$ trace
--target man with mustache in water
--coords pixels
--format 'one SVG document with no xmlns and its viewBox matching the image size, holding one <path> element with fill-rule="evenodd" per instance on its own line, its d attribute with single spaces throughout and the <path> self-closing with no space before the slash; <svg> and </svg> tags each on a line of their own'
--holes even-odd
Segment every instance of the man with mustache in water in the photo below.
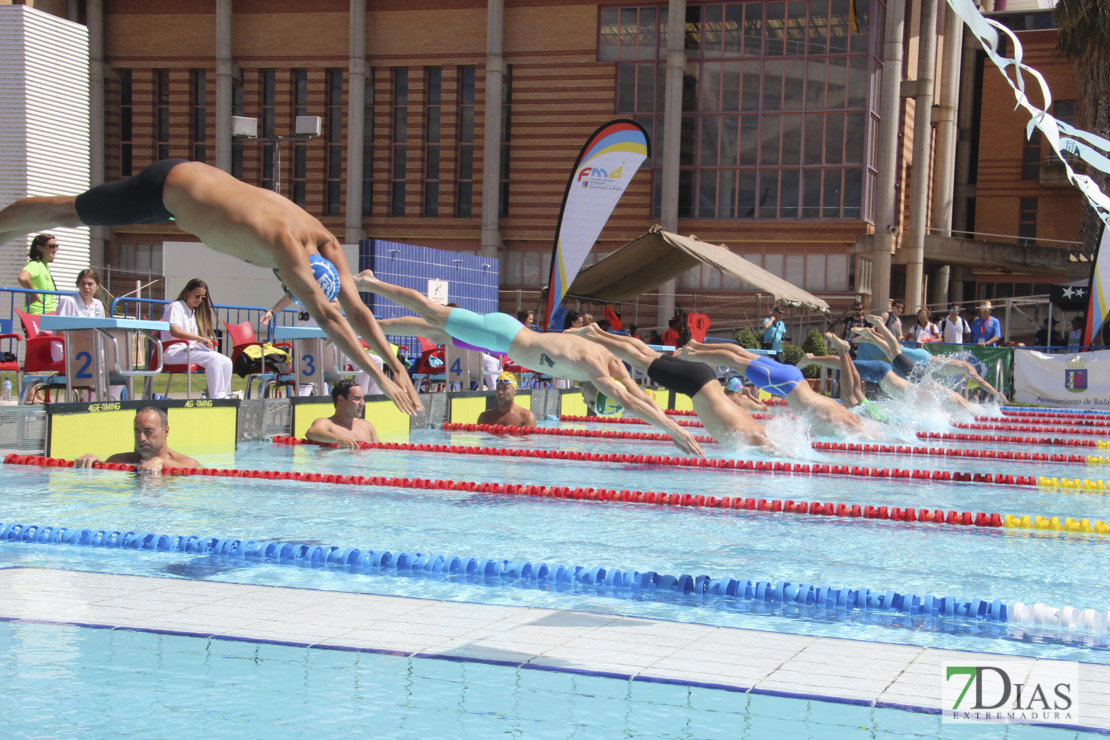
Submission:
<svg viewBox="0 0 1110 740">
<path fill-rule="evenodd" d="M 539 333 L 526 328 L 514 317 L 501 313 L 480 315 L 466 309 L 435 304 L 419 292 L 378 280 L 370 270 L 364 270 L 354 278 L 359 289 L 377 294 L 417 313 L 420 318 L 398 319 L 391 323 L 391 331 L 408 332 L 438 341 L 448 336 L 468 346 L 506 355 L 521 367 L 537 369 L 554 377 L 581 382 L 591 382 L 611 403 L 621 406 L 630 414 L 665 431 L 680 449 L 689 454 L 703 456 L 703 452 L 691 433 L 666 416 L 652 400 L 638 388 L 621 362 L 605 349 L 581 337 L 564 333 Z"/>
<path fill-rule="evenodd" d="M 794 412 L 811 424 L 815 434 L 822 436 L 838 436 L 853 435 L 879 438 L 883 436 L 874 421 L 862 418 L 833 399 L 818 393 L 809 386 L 801 372 L 796 366 L 779 363 L 769 357 L 754 354 L 739 346 L 725 343 L 708 345 L 692 340 L 675 352 L 675 356 L 683 359 L 728 367 L 741 374 L 759 389 L 783 397 Z"/>
<path fill-rule="evenodd" d="M 375 381 L 402 411 L 411 415 L 423 409 L 408 374 L 390 351 L 385 336 L 357 292 L 340 243 L 318 220 L 280 194 L 247 184 L 218 169 L 202 163 L 171 159 L 155 162 L 136 175 L 92 188 L 77 196 L 22 197 L 0 211 L 0 244 L 29 233 L 56 227 L 107 226 L 175 221 L 179 228 L 199 238 L 206 246 L 254 265 L 272 269 L 284 286 L 306 309 L 333 343 Z M 360 334 L 374 351 L 389 364 L 394 380 L 369 360 L 358 341 Z M 347 318 L 329 301 L 337 296 Z"/>
<path fill-rule="evenodd" d="M 666 389 L 689 396 L 695 412 L 709 434 L 720 443 L 726 444 L 734 442 L 762 447 L 768 452 L 778 452 L 767 438 L 764 426 L 727 397 L 713 369 L 701 363 L 684 361 L 655 351 L 638 339 L 603 332 L 597 324 L 591 324 L 580 328 L 568 330 L 564 333 L 575 334 L 598 344 Z M 582 393 L 588 404 L 596 406 L 595 397 L 599 391 L 587 382 L 581 385 Z"/>
</svg>

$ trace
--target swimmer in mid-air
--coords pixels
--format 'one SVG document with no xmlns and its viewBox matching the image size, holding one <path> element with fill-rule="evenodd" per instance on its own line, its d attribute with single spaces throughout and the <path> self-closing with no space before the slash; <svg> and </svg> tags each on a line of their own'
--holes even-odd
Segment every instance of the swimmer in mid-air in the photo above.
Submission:
<svg viewBox="0 0 1110 740">
<path fill-rule="evenodd" d="M 968 403 L 963 397 L 935 383 L 931 383 L 926 387 L 910 381 L 898 374 L 892 363 L 882 360 L 852 360 L 849 354 L 850 346 L 845 340 L 831 333 L 826 333 L 826 341 L 838 353 L 833 356 L 814 356 L 807 353 L 800 364 L 814 364 L 841 371 L 841 399 L 847 407 L 861 405 L 875 412 L 867 414 L 877 418 L 873 413 L 879 413 L 871 400 L 866 398 L 862 384 L 863 380 L 879 385 L 884 392 L 893 398 L 907 399 L 916 404 L 934 404 L 939 401 L 950 414 L 968 410 Z M 867 328 L 860 334 L 861 342 L 868 341 Z"/>
<path fill-rule="evenodd" d="M 539 333 L 526 328 L 514 317 L 502 313 L 478 314 L 462 308 L 438 305 L 416 291 L 378 280 L 369 269 L 354 277 L 359 289 L 377 294 L 417 313 L 430 327 L 466 344 L 490 352 L 505 354 L 519 366 L 535 369 L 558 378 L 591 383 L 612 402 L 620 405 L 630 414 L 665 431 L 680 449 L 689 454 L 702 456 L 703 452 L 691 433 L 666 416 L 652 400 L 640 390 L 620 361 L 602 347 L 579 336 L 561 333 Z M 420 323 L 408 319 L 405 330 L 435 340 L 442 336 L 434 331 L 423 334 Z"/>
<path fill-rule="evenodd" d="M 280 194 L 247 184 L 214 167 L 202 163 L 171 159 L 155 162 L 136 175 L 117 182 L 99 185 L 77 196 L 26 197 L 16 201 L 0 211 L 0 244 L 29 233 L 56 227 L 107 226 L 175 221 L 179 228 L 199 238 L 206 246 L 259 267 L 271 268 L 289 291 L 318 323 L 335 345 L 373 379 L 401 410 L 411 415 L 423 409 L 408 374 L 391 352 L 382 330 L 358 295 L 340 242 L 314 217 Z M 359 345 L 359 335 L 386 361 L 393 372 L 393 381 L 368 358 Z M 328 301 L 337 297 L 347 317 Z"/>
<path fill-rule="evenodd" d="M 605 333 L 595 323 L 563 332 L 578 335 L 602 346 L 619 359 L 646 374 L 654 382 L 669 390 L 689 396 L 695 412 L 704 425 L 708 433 L 721 443 L 740 442 L 764 447 L 767 451 L 778 452 L 768 439 L 763 425 L 727 397 L 713 369 L 704 364 L 682 360 L 656 352 L 636 338 Z M 590 383 L 582 383 L 582 393 L 589 404 L 596 406 L 595 398 L 600 391 Z"/>
<path fill-rule="evenodd" d="M 1006 404 L 1006 398 L 980 375 L 968 361 L 942 355 L 933 355 L 924 349 L 904 348 L 897 339 L 882 322 L 881 317 L 870 316 L 866 319 L 870 326 L 853 328 L 860 341 L 874 345 L 890 359 L 891 368 L 898 377 L 907 380 L 934 374 L 956 379 L 966 379 L 970 387 L 977 387 L 986 390 L 1001 404 Z M 950 404 L 967 411 L 969 407 L 965 400 L 957 394 L 953 394 L 960 398 L 962 403 L 951 400 Z"/>
<path fill-rule="evenodd" d="M 871 420 L 861 418 L 836 401 L 818 393 L 809 386 L 801 372 L 796 366 L 780 363 L 767 356 L 756 355 L 737 345 L 724 343 L 708 345 L 691 340 L 676 352 L 674 356 L 707 364 L 726 366 L 742 374 L 758 388 L 783 397 L 794 411 L 811 423 L 817 435 L 835 435 L 854 434 L 875 437 L 884 437 Z"/>
</svg>

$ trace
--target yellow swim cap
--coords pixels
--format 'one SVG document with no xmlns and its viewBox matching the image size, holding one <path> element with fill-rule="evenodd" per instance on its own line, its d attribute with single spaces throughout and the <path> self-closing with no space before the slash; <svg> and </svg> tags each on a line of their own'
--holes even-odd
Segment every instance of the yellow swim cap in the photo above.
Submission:
<svg viewBox="0 0 1110 740">
<path fill-rule="evenodd" d="M 503 383 L 510 384 L 515 388 L 519 387 L 515 376 L 510 372 L 504 371 L 497 377 L 497 383 L 499 384 Z"/>
</svg>

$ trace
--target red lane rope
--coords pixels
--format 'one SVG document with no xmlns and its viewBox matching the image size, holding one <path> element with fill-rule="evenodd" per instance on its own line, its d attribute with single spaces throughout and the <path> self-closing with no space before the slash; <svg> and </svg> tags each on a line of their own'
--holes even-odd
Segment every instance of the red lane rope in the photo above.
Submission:
<svg viewBox="0 0 1110 740">
<path fill-rule="evenodd" d="M 1034 425 L 973 423 L 960 422 L 953 423 L 953 427 L 961 429 L 1005 431 L 1032 432 L 1053 432 L 1084 436 L 1106 436 L 1109 430 L 1103 429 L 1092 429 L 1074 428 L 1060 429 L 1056 424 L 1050 425 L 1042 424 Z"/>
<path fill-rule="evenodd" d="M 1074 413 L 1045 411 L 1038 411 L 1021 408 L 1009 409 L 1005 408 L 1001 410 L 1004 416 L 1027 416 L 1039 418 L 1072 420 L 1089 419 L 1093 420 L 1098 419 L 1104 420 L 1103 423 L 1110 423 L 1110 416 L 1103 414 L 1082 415 Z"/>
<path fill-rule="evenodd" d="M 477 431 L 481 432 L 593 438 L 603 438 L 648 441 L 672 441 L 666 434 L 647 432 L 628 432 L 605 430 L 579 429 L 504 427 L 495 425 L 457 424 L 448 423 L 443 426 L 444 431 Z M 1033 444 L 1053 446 L 1097 447 L 1097 441 L 1074 439 L 1025 438 L 967 434 L 917 432 L 917 436 L 922 439 L 1020 444 Z M 704 443 L 716 443 L 713 438 L 706 436 L 696 436 L 697 441 Z"/>
<path fill-rule="evenodd" d="M 1055 431 L 1061 433 L 1080 436 L 1096 436 L 1110 434 L 1110 427 L 1104 432 L 1085 429 L 1058 429 L 1054 426 L 1042 425 L 1025 426 L 1002 424 L 968 423 L 953 423 L 954 427 L 959 429 L 980 430 L 1015 431 L 1042 433 Z M 646 425 L 646 422 L 634 417 L 613 417 L 561 415 L 559 421 L 574 423 L 595 423 L 613 425 Z M 703 424 L 699 421 L 677 421 L 680 426 L 688 428 L 703 428 Z M 765 420 L 773 417 L 763 414 L 752 414 L 753 418 L 760 420 Z"/>
<path fill-rule="evenodd" d="M 1053 426 L 1074 426 L 1098 428 L 1110 430 L 1110 419 L 1099 421 L 1087 419 L 1069 419 L 1054 417 L 1047 417 L 1037 414 L 1007 414 L 1002 420 L 997 417 L 976 417 L 974 421 L 986 423 L 997 423 L 1001 421 L 1012 421 L 1025 424 L 1049 423 Z"/>
<path fill-rule="evenodd" d="M 376 448 L 402 450 L 566 460 L 665 465 L 680 467 L 702 467 L 751 471 L 843 476 L 859 478 L 894 478 L 934 480 L 949 482 L 979 482 L 1026 486 L 1035 486 L 1038 482 L 1036 477 L 1000 474 L 877 468 L 769 461 L 736 460 L 727 458 L 696 458 L 624 453 L 603 453 L 468 446 L 383 443 Z M 445 431 L 496 431 L 508 434 L 532 434 L 535 428 L 466 424 L 444 424 Z M 293 444 L 288 437 L 274 437 L 275 443 Z M 621 433 L 609 432 L 603 436 L 617 438 Z"/>
<path fill-rule="evenodd" d="M 909 524 L 918 522 L 1001 529 L 1004 521 L 999 513 L 967 512 L 859 505 L 756 498 L 718 497 L 688 494 L 521 484 L 402 478 L 379 476 L 367 477 L 285 471 L 190 468 L 165 471 L 176 475 L 251 478 L 312 482 L 332 484 L 382 486 L 428 490 L 444 490 L 608 502 L 756 511 L 769 513 L 879 519 Z M 10 454 L 4 459 L 4 463 L 46 467 L 74 467 L 73 461 L 37 456 Z M 338 445 L 316 443 L 289 437 L 275 437 L 273 443 L 283 445 L 309 444 L 333 448 Z M 98 463 L 92 466 L 100 469 L 133 471 L 134 465 Z M 359 443 L 363 449 L 395 449 L 414 446 Z M 416 447 L 444 447 L 430 445 Z"/>
</svg>

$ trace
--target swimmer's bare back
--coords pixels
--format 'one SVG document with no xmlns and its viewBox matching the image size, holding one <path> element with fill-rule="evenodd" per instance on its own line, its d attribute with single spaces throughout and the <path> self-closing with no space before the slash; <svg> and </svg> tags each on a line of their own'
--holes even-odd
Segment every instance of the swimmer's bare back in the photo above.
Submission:
<svg viewBox="0 0 1110 740">
<path fill-rule="evenodd" d="M 164 206 L 173 214 L 178 227 L 198 237 L 209 247 L 259 267 L 272 268 L 280 266 L 277 251 L 290 250 L 294 244 L 299 245 L 306 255 L 316 254 L 320 245 L 338 243 L 333 235 L 315 218 L 291 201 L 277 193 L 242 182 L 224 171 L 201 163 L 186 162 L 176 166 L 167 174 L 162 194 Z"/>
</svg>

